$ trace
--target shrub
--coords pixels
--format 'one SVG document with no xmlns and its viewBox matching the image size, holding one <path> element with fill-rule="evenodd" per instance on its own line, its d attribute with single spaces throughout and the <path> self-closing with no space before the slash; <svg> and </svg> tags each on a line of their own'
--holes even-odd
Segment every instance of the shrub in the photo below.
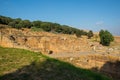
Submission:
<svg viewBox="0 0 120 80">
<path fill-rule="evenodd" d="M 79 29 L 78 31 L 77 29 L 76 34 L 77 37 L 81 37 L 82 35 L 81 31 Z"/>
<path fill-rule="evenodd" d="M 91 39 L 89 38 L 93 37 L 93 35 L 94 35 L 92 31 L 91 30 L 89 31 L 87 37 L 88 35 L 88 39 Z"/>
<path fill-rule="evenodd" d="M 105 30 L 106 31 L 102 30 L 99 32 L 100 39 L 100 43 L 105 46 L 109 46 L 110 44 L 110 42 L 114 41 L 114 37 L 113 36 L 109 31 Z"/>
</svg>

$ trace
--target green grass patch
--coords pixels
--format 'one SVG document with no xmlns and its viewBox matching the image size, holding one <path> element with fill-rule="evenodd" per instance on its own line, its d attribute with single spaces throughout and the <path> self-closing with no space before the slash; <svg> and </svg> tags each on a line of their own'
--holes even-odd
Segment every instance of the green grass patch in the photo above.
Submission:
<svg viewBox="0 0 120 80">
<path fill-rule="evenodd" d="M 45 31 L 41 28 L 32 27 L 31 30 L 32 31 L 38 32 Z"/>
<path fill-rule="evenodd" d="M 83 69 L 73 66 L 73 65 L 66 62 L 61 61 L 51 58 L 50 58 L 39 53 L 37 53 L 26 50 L 21 49 L 5 48 L 0 47 L 0 80 L 110 80 L 109 78 L 105 77 L 105 76 L 98 73 L 93 72 L 89 70 Z"/>
</svg>

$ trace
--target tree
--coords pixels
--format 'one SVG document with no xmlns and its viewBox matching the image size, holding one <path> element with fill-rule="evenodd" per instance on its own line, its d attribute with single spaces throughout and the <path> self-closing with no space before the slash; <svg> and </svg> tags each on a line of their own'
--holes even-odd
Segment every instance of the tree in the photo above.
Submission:
<svg viewBox="0 0 120 80">
<path fill-rule="evenodd" d="M 46 22 L 42 22 L 44 23 L 41 23 L 41 28 L 45 31 L 50 32 L 51 30 L 50 24 Z"/>
<path fill-rule="evenodd" d="M 82 34 L 80 30 L 77 30 L 76 32 L 76 36 L 79 37 L 81 37 Z"/>
<path fill-rule="evenodd" d="M 30 21 L 28 20 L 23 20 L 18 23 L 24 28 L 31 28 L 32 25 Z"/>
<path fill-rule="evenodd" d="M 37 28 L 48 32 L 58 33 L 71 34 L 76 34 L 77 37 L 81 37 L 81 35 L 87 35 L 87 32 L 79 29 L 75 28 L 65 25 L 61 25 L 57 23 L 47 22 L 43 22 L 38 20 L 36 21 L 31 22 L 28 20 L 23 20 L 20 18 L 13 19 L 9 17 L 1 16 L 0 17 L 0 24 L 5 24 L 11 26 L 13 28 L 21 29 L 22 28 L 29 28 L 34 27 L 36 30 Z"/>
<path fill-rule="evenodd" d="M 114 37 L 113 36 L 110 32 L 106 30 L 106 33 L 108 33 L 110 38 L 110 41 L 114 41 Z"/>
<path fill-rule="evenodd" d="M 8 25 L 10 21 L 11 23 L 12 19 L 9 17 L 1 16 L 0 17 L 0 24 L 4 24 Z"/>
<path fill-rule="evenodd" d="M 12 19 L 14 20 L 10 22 L 7 24 L 13 28 L 15 28 L 19 29 L 23 26 L 20 25 L 20 22 L 23 20 L 19 18 L 15 18 L 17 19 Z"/>
<path fill-rule="evenodd" d="M 13 20 L 15 21 L 14 22 L 17 24 L 21 22 L 23 20 L 21 18 L 17 18 Z"/>
<path fill-rule="evenodd" d="M 19 24 L 17 24 L 16 23 L 15 28 L 20 29 L 22 28 L 22 26 L 19 22 Z"/>
<path fill-rule="evenodd" d="M 66 25 L 62 25 L 63 31 L 61 31 L 65 34 L 70 34 L 71 33 L 70 28 L 70 27 Z"/>
<path fill-rule="evenodd" d="M 110 44 L 110 42 L 114 41 L 114 37 L 113 36 L 109 31 L 105 30 L 106 31 L 102 30 L 99 32 L 100 39 L 100 43 L 105 46 L 109 46 Z"/>
<path fill-rule="evenodd" d="M 17 22 L 13 21 L 8 24 L 8 25 L 12 27 L 13 28 L 15 28 L 16 23 Z"/>
<path fill-rule="evenodd" d="M 100 30 L 99 35 L 101 38 L 104 33 L 104 30 Z"/>
<path fill-rule="evenodd" d="M 93 33 L 91 29 L 90 32 L 89 30 L 87 37 L 88 35 L 88 39 L 91 39 L 91 36 L 92 38 L 94 34 Z"/>
<path fill-rule="evenodd" d="M 41 27 L 41 23 L 43 22 L 39 21 L 33 21 L 32 24 L 34 27 L 39 28 Z"/>
<path fill-rule="evenodd" d="M 63 27 L 62 29 L 61 25 L 57 25 L 55 26 L 55 30 L 57 33 L 61 33 L 63 31 Z"/>
</svg>

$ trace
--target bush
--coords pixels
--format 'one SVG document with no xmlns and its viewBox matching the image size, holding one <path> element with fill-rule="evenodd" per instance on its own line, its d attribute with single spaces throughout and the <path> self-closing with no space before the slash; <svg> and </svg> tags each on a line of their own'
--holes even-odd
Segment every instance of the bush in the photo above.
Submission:
<svg viewBox="0 0 120 80">
<path fill-rule="evenodd" d="M 105 30 L 106 31 L 102 30 L 99 32 L 100 39 L 100 43 L 105 46 L 109 46 L 110 44 L 110 42 L 114 41 L 114 37 L 113 36 L 109 31 Z"/>
<path fill-rule="evenodd" d="M 88 39 L 91 39 L 89 38 L 93 37 L 93 35 L 94 35 L 92 31 L 91 30 L 89 31 L 87 37 L 88 35 Z"/>
<path fill-rule="evenodd" d="M 78 31 L 77 29 L 76 34 L 77 37 L 81 37 L 82 35 L 81 31 L 79 29 Z"/>
</svg>

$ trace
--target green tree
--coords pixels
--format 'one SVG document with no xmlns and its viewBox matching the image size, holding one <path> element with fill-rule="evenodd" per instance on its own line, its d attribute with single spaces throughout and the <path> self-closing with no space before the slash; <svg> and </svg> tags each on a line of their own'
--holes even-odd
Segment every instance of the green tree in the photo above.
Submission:
<svg viewBox="0 0 120 80">
<path fill-rule="evenodd" d="M 114 41 L 114 37 L 113 36 L 110 32 L 106 30 L 107 31 L 105 31 L 108 35 L 109 33 L 110 41 Z"/>
<path fill-rule="evenodd" d="M 80 30 L 76 28 L 75 28 L 65 25 L 61 25 L 57 23 L 47 22 L 43 22 L 38 20 L 36 21 L 31 22 L 28 20 L 23 20 L 19 18 L 13 19 L 9 17 L 1 16 L 0 17 L 0 24 L 5 24 L 13 27 L 14 28 L 20 29 L 21 28 L 29 28 L 34 27 L 35 29 L 40 28 L 38 29 L 43 30 L 49 32 L 57 33 L 72 34 L 76 34 L 77 37 L 80 37 L 82 35 L 87 35 L 87 32 L 83 31 L 84 30 Z"/>
<path fill-rule="evenodd" d="M 28 20 L 23 20 L 18 23 L 24 28 L 31 28 L 32 25 L 30 21 Z"/>
<path fill-rule="evenodd" d="M 62 33 L 63 29 L 60 25 L 56 25 L 55 27 L 55 31 L 58 33 Z"/>
<path fill-rule="evenodd" d="M 87 37 L 88 35 L 88 39 L 91 39 L 89 38 L 93 37 L 94 34 L 93 33 L 91 29 L 90 32 L 89 30 Z"/>
<path fill-rule="evenodd" d="M 106 31 L 102 30 L 99 32 L 100 39 L 100 43 L 105 46 L 109 46 L 112 41 L 114 41 L 114 37 L 113 36 L 109 31 L 105 30 Z"/>
<path fill-rule="evenodd" d="M 45 31 L 50 32 L 51 30 L 50 24 L 46 22 L 42 22 L 44 23 L 41 23 L 41 28 Z"/>
<path fill-rule="evenodd" d="M 100 30 L 99 35 L 101 38 L 104 33 L 104 30 L 102 30 L 104 29 Z"/>
<path fill-rule="evenodd" d="M 13 19 L 13 21 L 11 23 L 10 21 L 8 25 L 14 28 L 21 29 L 19 28 L 23 26 L 19 24 L 21 23 L 20 22 L 23 20 L 19 18 L 15 18 L 17 19 Z"/>
<path fill-rule="evenodd" d="M 19 24 L 17 24 L 16 23 L 15 28 L 20 29 L 22 28 L 22 26 L 19 22 Z"/>
<path fill-rule="evenodd" d="M 39 21 L 33 21 L 32 24 L 34 27 L 39 28 L 41 27 L 41 23 L 43 22 Z"/>
<path fill-rule="evenodd" d="M 8 24 L 8 25 L 12 27 L 13 28 L 15 28 L 16 23 L 17 22 L 13 21 Z"/>
<path fill-rule="evenodd" d="M 14 22 L 17 24 L 21 22 L 23 20 L 21 18 L 17 18 L 13 20 L 15 21 Z"/>
<path fill-rule="evenodd" d="M 77 29 L 76 34 L 77 37 L 81 37 L 82 35 L 81 31 L 79 29 L 78 31 Z"/>
<path fill-rule="evenodd" d="M 0 16 L 0 24 L 4 24 L 8 25 L 10 21 L 11 22 L 13 19 L 12 18 L 3 16 Z"/>
<path fill-rule="evenodd" d="M 54 29 L 53 30 L 58 33 L 61 33 L 62 31 L 61 25 L 57 23 L 54 23 Z"/>
</svg>

